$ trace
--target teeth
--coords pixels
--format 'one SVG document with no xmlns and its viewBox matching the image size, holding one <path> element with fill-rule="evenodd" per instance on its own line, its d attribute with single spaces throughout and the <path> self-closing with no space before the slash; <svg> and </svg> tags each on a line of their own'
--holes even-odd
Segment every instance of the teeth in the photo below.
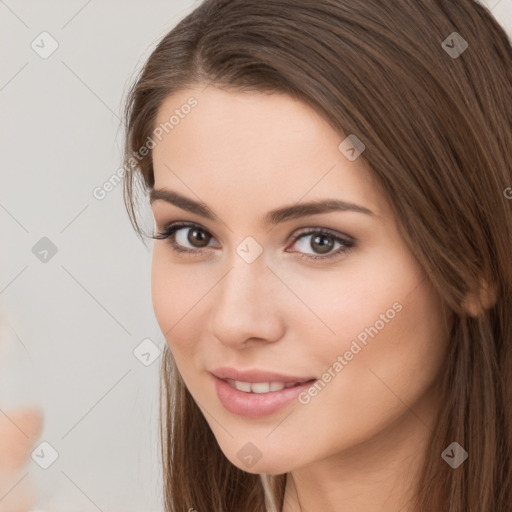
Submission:
<svg viewBox="0 0 512 512">
<path fill-rule="evenodd" d="M 240 391 L 248 393 L 266 393 L 276 391 L 295 386 L 297 383 L 268 382 L 264 383 L 253 383 L 231 380 L 233 379 L 227 379 L 227 382 L 233 387 Z"/>
<path fill-rule="evenodd" d="M 238 381 L 233 381 L 236 389 L 240 391 L 249 392 L 251 391 L 251 384 L 249 383 Z"/>
<path fill-rule="evenodd" d="M 250 385 L 251 391 L 254 393 L 268 393 L 270 390 L 270 383 L 253 383 L 251 384 Z"/>
</svg>

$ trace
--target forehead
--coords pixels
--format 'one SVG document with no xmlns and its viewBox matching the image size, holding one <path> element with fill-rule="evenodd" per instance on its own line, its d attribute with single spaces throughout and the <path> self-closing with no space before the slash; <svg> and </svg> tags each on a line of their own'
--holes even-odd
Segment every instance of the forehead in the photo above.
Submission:
<svg viewBox="0 0 512 512">
<path fill-rule="evenodd" d="M 248 210 L 266 211 L 288 203 L 334 197 L 364 204 L 377 211 L 382 208 L 382 199 L 375 188 L 370 170 L 363 157 L 350 162 L 337 148 L 346 136 L 337 132 L 309 106 L 287 95 L 224 91 L 210 85 L 206 88 L 182 90 L 167 98 L 159 109 L 155 127 L 162 127 L 161 140 L 155 139 L 156 145 L 153 150 L 155 188 L 168 188 L 198 198 L 211 205 L 235 208 L 242 214 Z"/>
</svg>

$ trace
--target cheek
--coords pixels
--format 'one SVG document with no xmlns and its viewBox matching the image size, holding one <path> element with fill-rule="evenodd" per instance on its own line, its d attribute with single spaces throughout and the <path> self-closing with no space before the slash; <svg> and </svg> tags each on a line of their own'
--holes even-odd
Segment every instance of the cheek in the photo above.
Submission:
<svg viewBox="0 0 512 512">
<path fill-rule="evenodd" d="M 402 300 L 403 309 L 386 327 L 379 339 L 372 347 L 371 359 L 369 363 L 373 371 L 386 382 L 394 383 L 396 389 L 402 390 L 405 396 L 414 390 L 419 391 L 432 383 L 438 373 L 443 362 L 448 346 L 449 330 L 441 303 L 430 282 L 426 280 L 413 291 L 408 293 Z"/>
<path fill-rule="evenodd" d="M 338 351 L 348 350 L 353 340 L 359 341 L 362 347 L 371 340 L 385 337 L 392 344 L 415 332 L 423 332 L 427 335 L 431 326 L 435 324 L 435 317 L 439 315 L 438 299 L 427 283 L 424 272 L 414 259 L 397 244 L 382 244 L 380 248 L 362 253 L 356 258 L 350 259 L 336 271 L 322 273 L 317 271 L 309 277 L 303 276 L 298 280 L 296 289 L 310 309 L 318 314 L 319 318 L 330 331 L 323 329 L 323 337 L 327 344 Z M 311 321 L 310 325 L 318 331 L 318 323 Z"/>
<path fill-rule="evenodd" d="M 375 264 L 361 262 L 361 267 L 354 266 L 339 273 L 317 275 L 315 280 L 301 280 L 296 289 L 311 310 L 318 313 L 321 323 L 308 314 L 309 322 L 304 320 L 300 331 L 308 357 L 313 363 L 318 377 L 329 381 L 318 395 L 323 395 L 311 409 L 331 404 L 334 411 L 339 410 L 340 400 L 346 405 L 345 410 L 359 411 L 361 421 L 367 411 L 378 412 L 385 418 L 393 408 L 402 408 L 396 394 L 407 403 L 414 402 L 433 382 L 443 362 L 447 347 L 448 332 L 440 300 L 419 266 L 412 259 L 401 257 L 386 257 L 382 256 Z M 319 341 L 308 346 L 307 339 Z M 336 376 L 330 379 L 328 371 Z"/>
<path fill-rule="evenodd" d="M 191 314 L 197 314 L 196 309 L 192 309 L 199 300 L 202 294 L 201 290 L 194 286 L 192 275 L 188 269 L 170 262 L 163 240 L 159 245 L 154 247 L 151 271 L 151 293 L 154 312 L 161 330 L 174 353 L 176 347 L 183 344 L 183 340 L 188 339 L 193 335 L 187 316 Z"/>
<path fill-rule="evenodd" d="M 317 389 L 310 389 L 310 393 L 301 397 L 301 405 L 298 409 L 301 427 L 297 434 L 297 439 L 308 439 L 321 428 L 321 434 L 311 449 L 302 454 L 305 464 L 310 457 L 325 457 L 348 448 L 373 437 L 401 418 L 415 422 L 421 421 L 427 425 L 431 423 L 429 406 L 436 397 L 431 388 L 435 383 L 446 353 L 448 334 L 444 327 L 443 314 L 436 296 L 425 283 L 408 296 L 401 295 L 394 291 L 378 299 L 374 293 L 371 297 L 373 302 L 362 309 L 356 318 L 342 311 L 338 312 L 339 322 L 333 327 L 337 333 L 334 341 L 325 344 L 317 343 L 310 352 L 311 360 L 315 362 L 320 383 Z M 377 323 L 380 313 L 386 313 L 387 307 L 396 297 L 400 298 L 401 308 L 393 308 L 394 316 L 389 313 L 388 322 Z M 361 333 L 366 334 L 366 343 L 362 343 L 357 336 Z M 286 445 L 286 436 L 284 432 L 281 441 Z"/>
<path fill-rule="evenodd" d="M 161 249 L 157 246 L 154 246 L 151 270 L 151 289 L 152 303 L 156 318 L 163 333 L 166 333 L 176 321 L 175 317 L 177 313 L 175 306 L 176 300 L 175 288 L 171 286 L 171 268 L 165 264 Z"/>
<path fill-rule="evenodd" d="M 426 281 L 412 292 L 396 290 L 379 298 L 375 292 L 370 303 L 359 312 L 352 315 L 340 313 L 340 319 L 335 329 L 338 333 L 337 340 L 324 347 L 322 355 L 324 371 L 330 369 L 336 375 L 317 395 L 323 395 L 310 410 L 312 415 L 317 414 L 321 415 L 328 411 L 338 419 L 334 424 L 348 426 L 352 420 L 346 418 L 347 410 L 352 418 L 356 418 L 359 431 L 368 435 L 379 430 L 404 413 L 404 404 L 413 407 L 430 389 L 435 382 L 443 363 L 447 348 L 448 333 L 440 303 L 429 282 Z"/>
<path fill-rule="evenodd" d="M 289 303 L 291 309 L 286 309 L 285 318 L 288 318 L 290 327 L 300 324 L 302 329 L 298 332 L 311 331 L 304 339 L 322 340 L 322 347 L 331 347 L 331 351 L 343 351 L 349 349 L 352 340 L 357 338 L 364 344 L 364 340 L 371 339 L 371 333 L 375 333 L 375 326 L 378 331 L 388 330 L 391 323 L 396 323 L 405 302 L 410 297 L 409 293 L 421 280 L 423 276 L 412 269 L 409 273 L 401 262 L 387 258 L 387 265 L 375 264 L 375 258 L 360 258 L 349 261 L 338 269 L 330 269 L 327 273 L 316 270 L 304 272 L 298 280 L 297 274 L 286 276 L 284 280 L 293 284 L 293 290 L 300 299 L 302 305 L 291 297 Z"/>
</svg>

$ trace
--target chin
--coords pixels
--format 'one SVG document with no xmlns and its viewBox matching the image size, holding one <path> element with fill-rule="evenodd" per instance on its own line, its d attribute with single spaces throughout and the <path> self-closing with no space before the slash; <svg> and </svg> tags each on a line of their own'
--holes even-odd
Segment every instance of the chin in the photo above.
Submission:
<svg viewBox="0 0 512 512">
<path fill-rule="evenodd" d="M 296 468 L 298 462 L 284 460 L 283 456 L 277 453 L 273 450 L 272 454 L 266 457 L 262 453 L 260 459 L 253 463 L 243 461 L 244 453 L 241 453 L 243 449 L 236 451 L 229 456 L 225 454 L 229 461 L 235 466 L 241 470 L 248 473 L 255 474 L 267 473 L 277 475 L 287 473 Z"/>
</svg>

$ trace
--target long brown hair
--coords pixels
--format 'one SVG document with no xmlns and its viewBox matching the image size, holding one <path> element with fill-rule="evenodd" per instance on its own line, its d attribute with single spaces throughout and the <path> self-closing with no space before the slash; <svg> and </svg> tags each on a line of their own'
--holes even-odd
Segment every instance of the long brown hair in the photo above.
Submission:
<svg viewBox="0 0 512 512">
<path fill-rule="evenodd" d="M 509 512 L 512 508 L 512 103 L 512 45 L 504 31 L 482 4 L 469 0 L 206 0 L 174 27 L 157 45 L 129 91 L 125 114 L 126 128 L 124 198 L 132 224 L 141 239 L 145 236 L 137 220 L 138 185 L 145 194 L 155 185 L 151 152 L 140 151 L 154 136 L 156 114 L 164 99 L 181 89 L 210 83 L 226 89 L 265 92 L 284 92 L 309 104 L 341 134 L 356 134 L 366 147 L 362 156 L 370 165 L 392 207 L 405 239 L 454 317 L 449 352 L 441 383 L 440 408 L 419 482 L 414 510 L 420 512 Z M 167 512 L 227 512 L 282 510 L 286 475 L 255 475 L 236 468 L 222 453 L 204 417 L 181 379 L 167 345 L 162 359 L 161 432 L 165 503 Z M 442 451 L 456 440 L 470 455 L 458 469 L 453 469 L 441 458 Z M 481 309 L 467 310 L 467 297 L 481 297 Z"/>
</svg>

